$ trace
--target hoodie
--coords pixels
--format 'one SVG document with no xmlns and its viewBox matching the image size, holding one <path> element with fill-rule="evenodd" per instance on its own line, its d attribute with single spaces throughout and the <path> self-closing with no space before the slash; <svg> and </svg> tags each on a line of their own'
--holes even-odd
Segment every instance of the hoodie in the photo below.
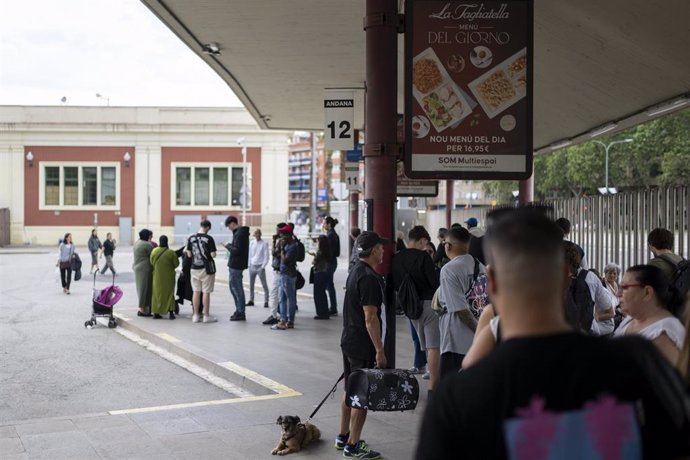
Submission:
<svg viewBox="0 0 690 460">
<path fill-rule="evenodd" d="M 230 252 L 227 267 L 238 270 L 244 270 L 248 268 L 249 244 L 249 227 L 243 226 L 245 227 L 237 227 L 233 232 L 233 238 L 232 243 L 225 245 L 226 249 Z"/>
</svg>

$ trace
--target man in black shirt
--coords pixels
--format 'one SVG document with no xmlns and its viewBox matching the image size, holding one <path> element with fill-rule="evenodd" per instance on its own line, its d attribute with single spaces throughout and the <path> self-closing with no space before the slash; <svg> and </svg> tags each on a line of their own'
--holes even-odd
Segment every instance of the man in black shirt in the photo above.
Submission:
<svg viewBox="0 0 690 460">
<path fill-rule="evenodd" d="M 105 274 L 106 270 L 110 269 L 114 276 L 116 273 L 113 263 L 113 256 L 115 248 L 115 242 L 112 237 L 112 233 L 108 232 L 106 236 L 106 240 L 103 242 L 101 255 L 105 256 L 106 262 L 101 271 L 101 274 Z"/>
<path fill-rule="evenodd" d="M 440 341 L 439 320 L 438 315 L 431 309 L 431 301 L 435 292 L 439 285 L 438 273 L 435 269 L 432 259 L 425 250 L 426 246 L 430 241 L 430 235 L 423 226 L 416 226 L 409 230 L 407 248 L 397 251 L 392 260 L 392 273 L 395 289 L 398 290 L 405 276 L 409 275 L 416 289 L 419 299 L 424 303 L 421 317 L 411 320 L 420 341 L 420 348 L 426 351 L 428 368 L 430 375 L 430 390 L 435 388 L 440 376 Z"/>
<path fill-rule="evenodd" d="M 387 364 L 383 346 L 387 329 L 385 319 L 384 295 L 385 289 L 383 278 L 373 270 L 383 261 L 384 245 L 389 242 L 374 232 L 362 232 L 356 241 L 355 246 L 359 259 L 347 277 L 343 313 L 343 329 L 341 340 L 346 388 L 348 375 L 354 370 L 369 368 L 385 368 Z M 370 449 L 360 437 L 367 413 L 366 409 L 349 408 L 346 403 L 346 393 L 341 403 L 340 434 L 336 437 L 335 448 L 342 451 L 345 458 L 379 459 L 381 454 Z"/>
<path fill-rule="evenodd" d="M 608 340 L 574 332 L 564 320 L 562 293 L 567 279 L 560 230 L 539 208 L 523 208 L 498 214 L 487 231 L 488 289 L 494 306 L 500 314 L 501 343 L 491 354 L 475 365 L 442 381 L 424 416 L 416 454 L 417 459 L 584 458 L 676 458 L 690 453 L 690 420 L 688 416 L 690 401 L 677 375 L 650 343 L 641 338 Z"/>
<path fill-rule="evenodd" d="M 207 274 L 205 268 L 205 260 L 211 259 L 215 258 L 217 251 L 214 238 L 208 234 L 211 228 L 211 222 L 205 218 L 200 224 L 200 228 L 197 234 L 193 235 L 188 239 L 186 247 L 186 255 L 192 259 L 190 274 L 193 293 L 193 315 L 192 319 L 193 323 L 212 323 L 218 320 L 210 314 L 210 294 L 214 291 L 215 278 L 215 274 Z M 199 309 L 203 303 L 203 312 Z"/>
</svg>

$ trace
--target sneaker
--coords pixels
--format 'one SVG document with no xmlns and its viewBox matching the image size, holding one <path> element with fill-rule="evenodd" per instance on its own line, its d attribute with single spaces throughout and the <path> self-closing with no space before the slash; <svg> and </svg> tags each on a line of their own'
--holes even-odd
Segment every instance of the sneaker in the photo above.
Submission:
<svg viewBox="0 0 690 460">
<path fill-rule="evenodd" d="M 230 321 L 245 321 L 246 319 L 246 317 L 244 313 L 240 313 L 236 312 L 231 315 L 230 317 Z"/>
<path fill-rule="evenodd" d="M 200 315 L 198 315 L 194 314 L 192 317 L 192 322 L 195 323 L 199 323 L 201 322 L 201 318 Z"/>
<path fill-rule="evenodd" d="M 269 306 L 268 302 L 265 302 L 264 304 L 264 308 L 269 308 Z"/>
<path fill-rule="evenodd" d="M 336 309 L 332 309 L 330 310 L 329 311 L 329 315 L 332 316 L 338 316 L 338 311 Z"/>
<path fill-rule="evenodd" d="M 217 318 L 211 315 L 205 315 L 203 318 L 203 323 L 213 323 L 217 322 Z"/>
<path fill-rule="evenodd" d="M 413 374 L 423 374 L 426 372 L 426 368 L 424 367 L 421 368 L 413 367 L 407 370 Z"/>
<path fill-rule="evenodd" d="M 276 324 L 275 324 L 270 328 L 273 330 L 285 330 L 288 328 L 287 323 L 288 322 L 282 321 L 281 321 Z"/>
<path fill-rule="evenodd" d="M 346 444 L 349 437 L 349 433 L 348 433 L 344 435 L 337 435 L 335 439 L 335 443 L 334 445 L 335 449 L 339 450 L 343 450 Z"/>
<path fill-rule="evenodd" d="M 359 440 L 355 446 L 345 445 L 343 452 L 343 458 L 349 458 L 364 459 L 373 460 L 380 459 L 382 455 L 378 452 L 371 450 L 363 440 Z"/>
<path fill-rule="evenodd" d="M 279 321 L 280 320 L 274 317 L 275 316 L 270 315 L 267 319 L 262 322 L 263 325 L 273 325 L 278 323 Z"/>
<path fill-rule="evenodd" d="M 156 319 L 162 319 L 162 316 L 161 315 L 156 313 L 156 314 L 153 315 L 153 318 Z"/>
<path fill-rule="evenodd" d="M 170 311 L 169 314 L 169 319 L 172 320 L 176 319 L 175 313 L 172 311 Z"/>
<path fill-rule="evenodd" d="M 250 300 L 244 305 L 249 306 L 254 306 L 254 301 L 252 300 Z"/>
<path fill-rule="evenodd" d="M 290 329 L 294 329 L 294 321 L 288 321 L 287 324 L 287 328 Z"/>
<path fill-rule="evenodd" d="M 426 372 L 422 375 L 422 379 L 425 380 L 429 380 L 430 378 L 430 374 L 428 371 Z"/>
</svg>

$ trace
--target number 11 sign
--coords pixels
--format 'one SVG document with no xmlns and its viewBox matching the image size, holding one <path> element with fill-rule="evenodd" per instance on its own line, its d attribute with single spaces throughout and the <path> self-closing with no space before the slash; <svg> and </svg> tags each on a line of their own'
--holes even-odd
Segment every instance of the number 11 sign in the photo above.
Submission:
<svg viewBox="0 0 690 460">
<path fill-rule="evenodd" d="M 353 128 L 354 112 L 354 96 L 353 92 L 327 90 L 324 101 L 325 117 L 325 126 L 324 130 L 325 144 L 325 149 L 330 150 L 352 150 L 354 146 L 354 132 Z"/>
</svg>

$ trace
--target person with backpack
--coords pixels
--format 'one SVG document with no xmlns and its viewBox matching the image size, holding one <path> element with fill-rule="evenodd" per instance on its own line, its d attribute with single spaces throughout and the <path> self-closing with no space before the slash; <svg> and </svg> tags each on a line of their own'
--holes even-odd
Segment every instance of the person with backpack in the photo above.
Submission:
<svg viewBox="0 0 690 460">
<path fill-rule="evenodd" d="M 440 343 L 439 316 L 431 309 L 431 301 L 434 294 L 439 285 L 438 276 L 432 258 L 425 250 L 431 238 L 427 230 L 422 226 L 415 226 L 409 231 L 407 247 L 397 252 L 393 257 L 391 262 L 393 283 L 397 293 L 397 297 L 400 307 L 411 321 L 419 339 L 421 350 L 426 350 L 427 368 L 430 374 L 430 389 L 434 390 L 440 378 Z"/>
<path fill-rule="evenodd" d="M 271 326 L 280 322 L 279 306 L 280 292 L 280 275 L 281 253 L 281 240 L 279 232 L 279 229 L 287 225 L 285 222 L 281 222 L 276 225 L 276 232 L 272 237 L 272 244 L 271 253 L 272 257 L 271 262 L 271 267 L 273 271 L 273 283 L 270 291 L 269 298 L 270 314 L 261 324 Z"/>
<path fill-rule="evenodd" d="M 593 271 L 582 269 L 581 264 L 580 253 L 576 245 L 569 241 L 563 241 L 566 264 L 569 271 L 569 284 L 564 293 L 564 302 L 566 318 L 573 328 L 589 334 L 600 335 L 606 335 L 613 332 L 613 325 L 608 326 L 602 331 L 599 326 L 599 322 L 607 321 L 614 318 L 615 297 L 605 288 L 600 278 Z M 596 307 L 598 321 L 594 321 Z"/>
<path fill-rule="evenodd" d="M 440 338 L 440 373 L 442 378 L 461 369 L 463 360 L 473 341 L 477 325 L 477 318 L 473 312 L 473 307 L 467 295 L 481 275 L 485 280 L 486 268 L 468 253 L 471 236 L 467 229 L 459 226 L 453 227 L 448 231 L 444 244 L 446 253 L 451 260 L 441 268 L 438 300 L 441 313 L 439 320 Z"/>
<path fill-rule="evenodd" d="M 279 290 L 279 304 L 280 322 L 272 326 L 271 329 L 276 330 L 280 330 L 293 329 L 297 302 L 296 298 L 297 262 L 298 254 L 299 250 L 297 242 L 293 236 L 293 231 L 291 226 L 285 225 L 278 230 L 279 235 L 280 269 L 279 275 L 280 279 Z"/>
<path fill-rule="evenodd" d="M 648 246 L 654 257 L 649 261 L 649 265 L 655 266 L 661 269 L 666 277 L 671 288 L 677 291 L 679 298 L 685 298 L 690 292 L 690 261 L 683 259 L 683 257 L 672 252 L 674 244 L 674 234 L 668 230 L 661 228 L 655 228 L 648 236 Z M 676 317 L 682 322 L 687 311 L 682 304 L 676 311 Z"/>
<path fill-rule="evenodd" d="M 648 246 L 654 257 L 647 264 L 660 268 L 670 283 L 673 279 L 679 263 L 684 259 L 680 255 L 673 253 L 674 237 L 673 233 L 666 229 L 662 228 L 656 228 L 649 233 L 647 240 Z"/>
<path fill-rule="evenodd" d="M 649 265 L 636 265 L 628 269 L 625 273 L 619 288 L 621 299 L 621 307 L 627 316 L 614 333 L 614 337 L 622 337 L 628 335 L 639 335 L 651 341 L 673 366 L 679 362 L 680 353 L 687 332 L 681 322 L 673 315 L 674 309 L 682 300 L 677 297 L 677 292 L 669 291 L 665 275 L 660 268 Z"/>
<path fill-rule="evenodd" d="M 337 268 L 337 260 L 340 255 L 340 240 L 335 228 L 339 221 L 328 215 L 324 221 L 323 225 L 323 229 L 326 233 L 330 244 L 331 253 L 331 257 L 329 265 L 329 277 L 327 287 L 327 291 L 330 301 L 329 315 L 333 316 L 337 316 L 338 312 L 337 305 L 338 304 L 334 282 L 334 275 Z"/>
</svg>

